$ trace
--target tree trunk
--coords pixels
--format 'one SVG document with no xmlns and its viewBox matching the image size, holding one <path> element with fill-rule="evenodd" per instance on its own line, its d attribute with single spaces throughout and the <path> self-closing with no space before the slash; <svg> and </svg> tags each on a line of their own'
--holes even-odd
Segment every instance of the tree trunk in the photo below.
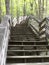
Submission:
<svg viewBox="0 0 49 65">
<path fill-rule="evenodd" d="M 1 0 L 0 2 L 0 24 L 1 22 Z"/>
<path fill-rule="evenodd" d="M 44 16 L 44 0 L 42 0 L 42 5 L 41 3 L 42 6 L 41 17 L 42 20 Z"/>
<path fill-rule="evenodd" d="M 38 0 L 39 11 L 38 16 L 40 20 L 41 18 L 41 0 Z"/>
<path fill-rule="evenodd" d="M 47 15 L 47 5 L 48 1 L 46 0 L 46 17 Z"/>
<path fill-rule="evenodd" d="M 25 2 L 27 1 L 25 0 L 24 0 L 24 4 L 23 11 L 25 17 L 26 13 L 26 8 L 25 8 L 26 6 Z"/>
<path fill-rule="evenodd" d="M 37 18 L 38 18 L 38 12 L 36 0 L 35 1 L 35 10 Z"/>
<path fill-rule="evenodd" d="M 10 7 L 9 3 L 10 5 L 10 0 L 5 0 L 6 8 L 6 14 L 10 15 L 9 14 Z"/>
<path fill-rule="evenodd" d="M 44 16 L 44 0 L 38 0 L 39 8 L 39 19 L 42 20 Z"/>
<path fill-rule="evenodd" d="M 18 0 L 16 1 L 17 9 L 17 23 L 19 23 L 19 7 Z"/>
</svg>

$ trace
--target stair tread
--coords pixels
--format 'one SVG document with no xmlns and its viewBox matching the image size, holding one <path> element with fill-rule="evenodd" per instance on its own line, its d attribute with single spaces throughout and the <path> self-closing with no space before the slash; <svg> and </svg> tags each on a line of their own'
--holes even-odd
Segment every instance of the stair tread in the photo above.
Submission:
<svg viewBox="0 0 49 65">
<path fill-rule="evenodd" d="M 11 47 L 15 47 L 16 46 L 17 47 L 18 46 L 22 47 L 20 46 L 28 47 L 26 46 L 30 46 L 33 47 L 31 46 L 36 47 L 42 47 L 40 46 L 44 47 L 42 46 L 47 47 L 49 47 L 49 45 L 7 45 Z"/>
<path fill-rule="evenodd" d="M 49 62 L 44 62 L 40 63 L 9 63 L 5 65 L 49 65 Z"/>
<path fill-rule="evenodd" d="M 31 43 L 36 42 L 40 42 L 38 43 L 43 42 L 47 42 L 45 40 L 39 41 L 14 41 L 10 40 L 9 42 L 24 42 L 22 43 L 27 42 L 33 42 Z"/>
<path fill-rule="evenodd" d="M 45 55 L 43 56 L 7 56 L 7 58 L 49 58 L 49 55 Z"/>
<path fill-rule="evenodd" d="M 9 53 L 9 51 L 12 52 L 35 52 L 33 51 L 42 52 L 46 52 L 47 51 L 48 53 L 49 50 L 46 49 L 45 51 L 45 49 L 43 50 L 44 49 L 40 50 L 36 49 L 38 50 L 8 50 Z"/>
<path fill-rule="evenodd" d="M 18 33 L 14 33 L 11 35 L 34 35 L 31 33 L 24 33 L 26 34 L 22 33 L 23 34 Z"/>
</svg>

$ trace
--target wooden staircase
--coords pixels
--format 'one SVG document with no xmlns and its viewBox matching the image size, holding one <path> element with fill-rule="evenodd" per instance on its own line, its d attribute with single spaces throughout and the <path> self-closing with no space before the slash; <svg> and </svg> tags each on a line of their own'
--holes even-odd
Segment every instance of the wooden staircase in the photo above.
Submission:
<svg viewBox="0 0 49 65">
<path fill-rule="evenodd" d="M 31 30 L 32 24 L 31 27 L 27 26 L 26 25 L 26 24 L 21 25 L 23 24 L 18 24 L 13 28 L 12 26 L 11 30 L 10 41 L 9 42 L 7 54 L 7 62 L 6 60 L 7 65 L 16 65 L 21 63 L 25 63 L 27 64 L 25 65 L 30 65 L 31 62 L 31 65 L 36 65 L 36 64 L 39 65 L 46 65 L 47 64 L 48 65 L 49 63 L 49 47 L 48 43 L 46 39 L 46 34 L 45 37 L 40 37 L 45 34 L 45 30 L 43 32 L 43 29 L 45 29 L 45 24 L 43 25 L 42 26 L 43 22 L 44 21 L 46 20 L 44 20 L 43 19 L 42 23 L 39 24 L 40 27 L 39 28 L 40 32 L 39 32 L 35 29 L 33 29 L 39 33 L 39 36 L 36 35 L 32 29 Z M 41 64 L 38 64 L 39 63 Z M 22 65 L 23 65 L 24 64 L 22 64 Z M 28 63 L 29 63 L 29 64 L 28 64 Z"/>
<path fill-rule="evenodd" d="M 46 41 L 40 41 L 35 35 L 29 27 L 25 27 L 25 24 L 24 26 L 18 25 L 16 27 L 11 29 L 11 35 L 8 47 L 7 60 L 7 64 L 12 63 L 10 64 L 15 63 L 30 63 L 43 62 L 49 62 L 49 56 L 48 52 L 49 48 L 49 44 L 48 46 Z"/>
</svg>

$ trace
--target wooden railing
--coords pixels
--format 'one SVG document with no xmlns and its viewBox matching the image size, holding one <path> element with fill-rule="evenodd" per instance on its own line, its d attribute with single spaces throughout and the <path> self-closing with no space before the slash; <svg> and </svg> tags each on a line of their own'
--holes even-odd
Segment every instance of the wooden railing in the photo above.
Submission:
<svg viewBox="0 0 49 65">
<path fill-rule="evenodd" d="M 46 42 L 49 37 L 49 31 L 48 33 L 49 29 L 49 24 L 48 26 L 49 22 L 48 24 L 49 18 L 47 17 L 46 17 L 41 21 L 34 17 L 35 16 L 31 16 L 29 17 L 37 22 L 33 25 L 34 24 L 30 24 L 30 26 L 32 29 L 32 30 L 36 31 L 34 33 L 38 36 L 41 41 L 45 40 Z M 35 27 L 33 26 L 37 23 L 38 24 L 38 28 L 39 30 L 36 29 L 36 25 Z M 32 22 L 33 22 L 33 21 L 32 20 Z"/>
<path fill-rule="evenodd" d="M 10 32 L 10 28 L 9 30 L 10 25 L 9 20 L 10 22 L 10 18 L 4 17 L 1 24 L 0 25 L 0 65 L 6 65 L 6 61 L 7 51 L 9 38 Z"/>
<path fill-rule="evenodd" d="M 49 43 L 49 17 L 46 17 L 46 28 L 45 26 L 46 30 L 46 38 Z"/>
<path fill-rule="evenodd" d="M 40 38 L 39 35 L 39 26 L 40 20 L 39 20 L 34 16 L 31 15 L 29 18 L 33 20 L 31 24 L 30 22 L 30 27 L 36 36 L 36 37 Z M 37 25 L 36 26 L 36 24 L 37 24 Z"/>
<path fill-rule="evenodd" d="M 41 21 L 34 16 L 30 15 L 29 17 L 30 19 L 34 19 L 39 25 L 40 22 Z"/>
<path fill-rule="evenodd" d="M 5 17 L 5 21 L 3 20 L 1 24 L 0 29 L 1 29 L 5 28 L 6 32 L 5 30 L 6 34 L 3 34 L 3 38 L 4 37 L 3 40 L 4 40 L 1 47 L 1 44 L 0 47 L 0 65 L 5 65 L 6 58 L 5 54 L 6 56 L 8 44 L 9 34 L 8 30 L 9 32 L 10 30 L 9 28 L 10 26 L 9 27 L 8 24 L 9 21 L 9 26 L 10 24 L 10 19 L 8 18 L 7 20 Z M 33 30 L 37 31 L 36 32 L 35 34 L 40 37 L 38 38 L 41 40 L 46 40 L 46 42 L 49 37 L 49 33 L 46 31 L 49 31 L 49 25 L 48 24 L 49 18 L 45 18 L 41 21 L 36 18 L 31 16 L 32 19 L 36 21 L 35 25 L 37 22 L 39 31 L 36 29 L 36 25 L 34 28 L 34 26 L 30 24 L 30 26 L 32 29 Z M 1 51 L 5 51 L 3 52 Z M 5 35 L 6 36 L 4 36 L 4 35 Z M 45 36 L 44 37 L 44 35 L 45 35 Z M 6 40 L 7 40 L 7 41 L 6 42 Z M 1 42 L 2 42 L 2 41 L 1 40 Z M 6 53 L 5 52 L 6 51 Z"/>
<path fill-rule="evenodd" d="M 46 28 L 45 30 L 46 22 L 46 18 L 45 18 L 40 22 L 39 27 L 39 32 L 40 40 L 46 40 Z"/>
<path fill-rule="evenodd" d="M 48 43 L 49 33 L 49 21 L 48 23 L 49 19 L 48 17 L 47 17 L 43 19 L 39 25 L 39 29 L 40 35 L 39 33 L 40 39 L 41 40 L 46 40 Z"/>
</svg>

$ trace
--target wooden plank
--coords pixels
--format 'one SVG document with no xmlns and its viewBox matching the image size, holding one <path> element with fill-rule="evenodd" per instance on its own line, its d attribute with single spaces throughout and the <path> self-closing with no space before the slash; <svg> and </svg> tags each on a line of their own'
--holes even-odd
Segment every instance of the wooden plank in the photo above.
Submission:
<svg viewBox="0 0 49 65">
<path fill-rule="evenodd" d="M 48 49 L 44 50 L 40 50 L 36 49 L 38 50 L 8 50 L 8 52 L 48 52 L 49 50 Z"/>
<path fill-rule="evenodd" d="M 39 63 L 40 62 L 36 63 L 9 63 L 5 65 L 49 65 L 49 62 L 45 62 Z"/>
<path fill-rule="evenodd" d="M 41 37 L 40 40 L 45 40 L 46 42 L 46 35 L 45 37 Z"/>
<path fill-rule="evenodd" d="M 28 34 L 27 33 L 25 34 L 24 34 L 15 33 L 11 35 L 33 35 L 32 33 Z M 13 36 L 11 36 L 11 37 L 12 37 Z"/>
<path fill-rule="evenodd" d="M 49 20 L 49 17 L 46 17 L 46 20 Z"/>
<path fill-rule="evenodd" d="M 18 42 L 23 43 L 21 42 L 26 43 L 30 43 L 28 42 L 33 43 L 40 43 L 44 42 L 42 43 L 47 42 L 45 40 L 41 41 L 15 41 L 11 40 L 8 42 L 20 43 Z"/>
<path fill-rule="evenodd" d="M 46 18 L 44 18 L 39 24 L 40 27 L 46 20 Z"/>
<path fill-rule="evenodd" d="M 45 29 L 45 24 L 41 27 L 39 27 L 40 32 L 44 27 Z"/>
<path fill-rule="evenodd" d="M 34 47 L 49 47 L 49 45 L 7 45 L 10 47 L 18 47 L 16 46 L 21 47 L 31 47 L 29 46 Z"/>
<path fill-rule="evenodd" d="M 39 32 L 34 26 L 30 24 L 30 28 L 31 26 L 37 33 L 38 35 L 39 33 Z"/>
<path fill-rule="evenodd" d="M 49 38 L 49 34 L 47 33 L 46 34 L 48 40 Z"/>
<path fill-rule="evenodd" d="M 40 36 L 44 34 L 46 35 L 46 33 L 45 32 L 47 31 L 45 31 L 44 31 L 40 32 L 39 36 L 40 34 Z"/>
<path fill-rule="evenodd" d="M 46 29 L 48 29 L 49 31 L 49 25 L 46 24 Z"/>
<path fill-rule="evenodd" d="M 7 58 L 49 58 L 49 55 L 45 55 L 43 56 L 7 56 Z"/>
<path fill-rule="evenodd" d="M 28 17 L 34 20 L 39 24 L 40 22 L 41 21 L 34 16 L 31 15 Z"/>
</svg>

